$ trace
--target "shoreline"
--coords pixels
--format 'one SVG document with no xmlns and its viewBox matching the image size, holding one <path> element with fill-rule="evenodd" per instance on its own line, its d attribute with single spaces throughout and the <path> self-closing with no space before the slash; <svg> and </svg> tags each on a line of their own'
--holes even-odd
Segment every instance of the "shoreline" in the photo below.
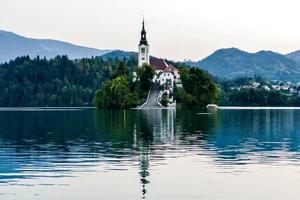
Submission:
<svg viewBox="0 0 300 200">
<path fill-rule="evenodd" d="M 276 107 L 260 106 L 218 106 L 217 110 L 300 110 L 300 107 Z"/>
<path fill-rule="evenodd" d="M 73 107 L 67 106 L 69 107 L 0 107 L 0 112 L 3 111 L 67 111 L 87 109 L 98 109 L 95 107 Z M 213 109 L 214 110 L 300 110 L 300 107 L 284 107 L 280 106 L 278 107 L 258 106 L 218 106 Z M 185 109 L 165 108 L 130 108 L 128 109 L 100 109 L 103 110 L 193 110 L 191 109 Z M 211 108 L 206 108 L 209 109 Z"/>
</svg>

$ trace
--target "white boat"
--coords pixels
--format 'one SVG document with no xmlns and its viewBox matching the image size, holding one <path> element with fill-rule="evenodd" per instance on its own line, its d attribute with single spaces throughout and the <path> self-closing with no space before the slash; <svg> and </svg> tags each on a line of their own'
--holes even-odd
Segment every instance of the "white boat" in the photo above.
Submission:
<svg viewBox="0 0 300 200">
<path fill-rule="evenodd" d="M 205 107 L 208 109 L 218 109 L 218 106 L 215 104 L 209 104 Z"/>
</svg>

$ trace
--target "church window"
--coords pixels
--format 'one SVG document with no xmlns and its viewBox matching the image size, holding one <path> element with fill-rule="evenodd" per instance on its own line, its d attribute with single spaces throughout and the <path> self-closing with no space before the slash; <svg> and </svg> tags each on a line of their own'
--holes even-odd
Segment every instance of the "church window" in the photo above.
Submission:
<svg viewBox="0 0 300 200">
<path fill-rule="evenodd" d="M 145 48 L 141 48 L 141 53 L 145 53 Z"/>
</svg>

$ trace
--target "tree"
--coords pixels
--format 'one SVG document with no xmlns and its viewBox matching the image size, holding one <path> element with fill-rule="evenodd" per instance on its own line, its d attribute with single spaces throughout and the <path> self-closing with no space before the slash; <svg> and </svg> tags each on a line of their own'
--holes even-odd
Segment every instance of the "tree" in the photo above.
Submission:
<svg viewBox="0 0 300 200">
<path fill-rule="evenodd" d="M 115 70 L 113 75 L 112 78 L 116 78 L 120 76 L 129 76 L 129 71 L 125 63 L 125 61 L 119 61 L 116 70 Z"/>
<path fill-rule="evenodd" d="M 153 79 L 155 73 L 153 68 L 152 67 L 148 65 L 144 65 L 144 66 L 138 69 L 138 74 L 139 78 L 142 91 L 144 91 L 148 92 L 151 86 L 151 83 Z"/>
<path fill-rule="evenodd" d="M 165 92 L 162 96 L 161 102 L 162 106 L 167 107 L 168 105 L 168 96 Z"/>
<path fill-rule="evenodd" d="M 129 84 L 128 79 L 124 76 L 120 76 L 110 81 L 108 81 L 102 89 L 97 91 L 93 101 L 97 108 L 101 108 L 120 109 L 129 108 L 137 106 L 140 102 L 139 101 L 139 97 L 134 92 L 130 92 Z"/>
<path fill-rule="evenodd" d="M 176 88 L 174 92 L 174 96 L 176 100 L 178 105 L 184 108 L 192 108 L 197 106 L 197 105 L 196 101 L 192 95 L 186 92 L 184 88 Z"/>
<path fill-rule="evenodd" d="M 187 108 L 198 107 L 204 107 L 208 104 L 212 103 L 216 103 L 218 100 L 220 91 L 216 85 L 213 81 L 206 73 L 199 69 L 195 68 L 191 68 L 183 67 L 180 71 L 181 76 L 183 85 L 183 89 L 179 89 L 175 94 L 175 99 L 182 104 L 182 106 Z"/>
</svg>

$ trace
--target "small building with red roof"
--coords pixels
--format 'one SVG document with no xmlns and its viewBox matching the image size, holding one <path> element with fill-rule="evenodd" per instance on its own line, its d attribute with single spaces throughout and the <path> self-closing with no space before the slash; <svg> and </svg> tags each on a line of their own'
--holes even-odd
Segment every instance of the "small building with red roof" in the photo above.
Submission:
<svg viewBox="0 0 300 200">
<path fill-rule="evenodd" d="M 171 88 L 172 92 L 173 90 L 174 84 L 178 84 L 176 86 L 182 87 L 180 79 L 180 75 L 178 70 L 172 65 L 167 63 L 164 59 L 156 58 L 152 57 L 151 59 L 150 57 L 150 66 L 153 67 L 154 71 L 155 71 L 155 75 L 153 79 L 153 82 L 158 83 L 162 86 L 167 86 L 164 88 Z"/>
</svg>

